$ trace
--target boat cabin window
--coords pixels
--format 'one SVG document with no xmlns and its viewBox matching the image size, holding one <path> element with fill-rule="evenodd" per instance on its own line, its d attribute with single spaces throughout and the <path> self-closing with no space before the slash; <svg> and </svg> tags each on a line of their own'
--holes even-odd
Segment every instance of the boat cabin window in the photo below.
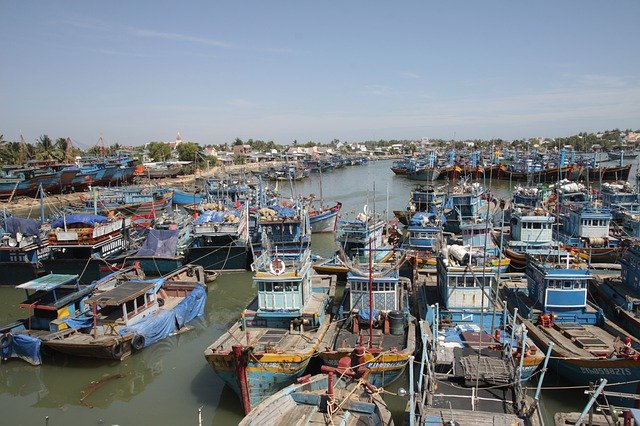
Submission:
<svg viewBox="0 0 640 426">
<path fill-rule="evenodd" d="M 302 294 L 300 290 L 300 281 L 292 282 L 257 282 L 258 292 L 258 300 L 259 308 L 268 310 L 279 309 L 299 309 L 302 305 Z"/>
<path fill-rule="evenodd" d="M 587 289 L 587 281 L 579 280 L 581 281 L 563 280 L 547 280 L 547 288 L 552 289 L 562 289 L 566 290 L 577 289 Z"/>
</svg>

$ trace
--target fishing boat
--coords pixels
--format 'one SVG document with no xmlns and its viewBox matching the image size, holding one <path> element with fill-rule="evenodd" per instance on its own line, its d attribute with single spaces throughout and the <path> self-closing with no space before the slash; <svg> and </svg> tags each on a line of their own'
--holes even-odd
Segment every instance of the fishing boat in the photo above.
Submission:
<svg viewBox="0 0 640 426">
<path fill-rule="evenodd" d="M 588 169 L 588 177 L 589 181 L 594 182 L 617 181 L 628 181 L 630 171 L 632 164 L 627 165 L 613 166 L 609 167 L 603 166 L 591 168 Z"/>
<path fill-rule="evenodd" d="M 438 245 L 442 243 L 443 239 L 443 227 L 446 222 L 444 215 L 434 213 L 418 212 L 413 215 L 410 221 L 407 231 L 407 235 L 402 245 L 402 247 L 413 261 L 416 268 L 427 266 L 435 267 L 435 254 L 438 249 Z"/>
<path fill-rule="evenodd" d="M 467 181 L 462 181 L 461 184 L 455 186 L 447 196 L 446 202 L 443 207 L 446 219 L 445 231 L 456 233 L 460 233 L 460 224 L 467 222 L 473 223 L 480 219 L 483 209 L 487 208 L 484 198 L 484 188 L 480 183 L 476 182 L 471 183 Z"/>
<path fill-rule="evenodd" d="M 173 189 L 173 205 L 199 205 L 205 202 L 207 198 L 202 194 L 193 192 L 189 192 L 176 189 Z"/>
<path fill-rule="evenodd" d="M 453 354 L 442 354 L 443 351 L 452 351 L 456 348 L 497 349 L 509 349 L 506 353 L 517 359 L 524 354 L 518 376 L 525 380 L 531 377 L 544 359 L 544 355 L 530 338 L 522 341 L 515 318 L 510 318 L 506 309 L 496 294 L 497 282 L 496 272 L 492 266 L 479 264 L 474 257 L 461 259 L 459 251 L 454 250 L 460 246 L 447 246 L 442 249 L 437 258 L 437 281 L 422 285 L 419 290 L 420 300 L 418 304 L 422 319 L 426 321 L 431 329 L 421 331 L 432 345 L 433 354 L 435 358 L 441 357 L 443 363 L 451 363 Z M 437 306 L 432 301 L 439 301 Z M 499 354 L 491 353 L 494 357 Z"/>
<path fill-rule="evenodd" d="M 50 253 L 48 258 L 41 260 L 44 270 L 59 273 L 70 273 L 79 274 L 81 282 L 89 283 L 102 277 L 99 269 L 129 248 L 129 242 L 127 235 L 131 223 L 130 219 L 124 219 L 108 218 L 104 216 L 91 214 L 63 214 L 63 216 L 52 223 L 48 238 Z"/>
<path fill-rule="evenodd" d="M 162 215 L 154 223 L 140 249 L 127 259 L 131 261 L 139 261 L 145 273 L 158 276 L 169 273 L 181 267 L 185 261 L 185 252 L 192 238 L 191 226 L 192 218 L 184 209 L 178 208 Z"/>
<path fill-rule="evenodd" d="M 390 244 L 385 234 L 386 223 L 379 215 L 370 213 L 366 205 L 363 212 L 357 214 L 353 220 L 339 220 L 336 236 L 336 242 L 338 246 L 337 252 L 330 259 L 321 259 L 313 265 L 317 273 L 337 275 L 338 281 L 345 282 L 349 270 L 347 261 L 353 261 L 357 263 L 368 262 L 368 254 L 371 249 L 374 263 L 385 263 L 391 260 L 395 254 L 394 247 Z"/>
<path fill-rule="evenodd" d="M 66 320 L 67 327 L 42 339 L 42 344 L 54 351 L 76 356 L 122 360 L 130 356 L 132 352 L 141 350 L 179 331 L 190 321 L 203 314 L 206 302 L 206 287 L 204 283 L 204 271 L 201 266 L 187 265 L 166 276 L 150 280 L 135 280 L 123 282 L 111 288 L 96 292 L 84 302 L 91 310 L 72 320 Z"/>
<path fill-rule="evenodd" d="M 587 301 L 587 290 L 593 277 L 583 263 L 570 262 L 568 257 L 566 264 L 530 258 L 526 270 L 528 285 L 527 291 L 505 290 L 510 306 L 518 309 L 517 315 L 521 317 L 530 337 L 542 351 L 548 351 L 552 342 L 550 366 L 562 377 L 573 384 L 586 386 L 603 378 L 607 379 L 611 391 L 636 395 L 640 390 L 640 342 L 606 317 L 601 309 Z M 630 402 L 621 400 L 622 405 Z"/>
<path fill-rule="evenodd" d="M 338 202 L 333 206 L 327 207 L 322 205 L 317 209 L 310 209 L 308 214 L 312 233 L 335 232 L 337 226 L 338 216 L 342 207 L 342 203 Z"/>
<path fill-rule="evenodd" d="M 192 227 L 193 239 L 186 250 L 186 258 L 189 263 L 201 265 L 207 270 L 235 270 L 240 271 L 247 270 L 251 262 L 251 257 L 249 233 L 249 214 L 248 207 L 246 204 L 244 209 L 206 210 L 195 219 Z"/>
<path fill-rule="evenodd" d="M 541 207 L 533 208 L 527 205 L 512 206 L 508 234 L 504 230 L 494 233 L 494 240 L 502 249 L 506 257 L 510 259 L 510 268 L 520 271 L 524 271 L 527 253 L 539 256 L 559 256 L 560 244 L 554 240 L 552 228 L 555 222 L 555 217 Z"/>
<path fill-rule="evenodd" d="M 368 271 L 353 268 L 348 275 L 342 303 L 321 345 L 320 357 L 325 364 L 331 367 L 337 367 L 342 358 L 348 357 L 351 366 L 363 366 L 369 370 L 368 380 L 375 386 L 386 386 L 398 378 L 403 372 L 416 348 L 415 319 L 409 312 L 410 279 L 398 277 L 398 265 L 378 267 L 370 263 Z"/>
<path fill-rule="evenodd" d="M 20 169 L 10 168 L 5 168 L 0 171 L 0 199 L 11 199 L 16 196 L 35 195 L 40 187 L 46 190 L 55 186 L 58 180 L 56 172 L 42 172 L 35 168 L 24 168 Z"/>
<path fill-rule="evenodd" d="M 578 211 L 569 210 L 567 214 L 560 216 L 561 227 L 553 229 L 553 238 L 563 244 L 566 250 L 572 250 L 589 263 L 616 263 L 620 257 L 622 248 L 619 243 L 619 239 L 614 237 L 610 233 L 610 226 L 612 215 L 610 209 L 586 207 Z"/>
<path fill-rule="evenodd" d="M 3 360 L 11 358 L 20 358 L 34 365 L 38 365 L 42 363 L 40 348 L 42 338 L 54 332 L 67 328 L 63 320 L 67 318 L 73 319 L 84 310 L 83 303 L 95 288 L 95 283 L 90 285 L 81 285 L 77 275 L 51 274 L 28 281 L 15 287 L 26 292 L 26 299 L 18 305 L 20 308 L 29 310 L 29 315 L 26 319 L 22 319 L 0 327 L 0 348 Z"/>
<path fill-rule="evenodd" d="M 405 210 L 395 210 L 394 215 L 402 225 L 408 226 L 411 219 L 414 214 L 420 212 L 432 212 L 444 203 L 446 196 L 446 192 L 443 188 L 430 185 L 426 186 L 418 185 L 410 192 L 410 200 Z"/>
<path fill-rule="evenodd" d="M 72 207 L 72 210 L 77 213 L 90 213 L 107 215 L 111 212 L 118 212 L 128 215 L 135 215 L 142 216 L 149 215 L 158 216 L 171 206 L 174 191 L 162 188 L 127 187 L 117 188 L 92 187 L 88 195 L 80 195 L 81 205 Z"/>
<path fill-rule="evenodd" d="M 599 278 L 595 280 L 590 287 L 589 291 L 602 309 L 607 317 L 623 327 L 626 331 L 636 338 L 640 339 L 640 250 L 637 246 L 633 246 L 623 255 L 619 262 L 621 266 L 621 277 L 616 276 Z"/>
<path fill-rule="evenodd" d="M 173 178 L 180 174 L 182 170 L 182 165 L 180 164 L 164 162 L 157 163 L 144 163 L 143 165 L 144 167 L 140 174 L 141 177 L 146 177 L 150 179 Z"/>
<path fill-rule="evenodd" d="M 464 223 L 460 225 L 461 233 L 461 245 L 453 245 L 449 246 L 451 253 L 455 253 L 460 262 L 474 263 L 478 265 L 490 267 L 494 272 L 505 273 L 510 265 L 510 258 L 502 256 L 501 250 L 494 241 L 492 232 L 492 228 L 488 222 L 479 221 L 475 223 Z"/>
<path fill-rule="evenodd" d="M 511 355 L 517 349 L 510 346 L 508 342 L 496 339 L 478 327 L 465 325 L 447 329 L 444 333 L 438 332 L 438 338 L 433 340 L 432 349 L 423 357 L 419 367 L 420 377 L 415 391 L 413 380 L 410 384 L 410 399 L 405 414 L 410 424 L 425 425 L 465 425 L 498 424 L 527 426 L 544 424 L 539 404 L 540 387 L 542 380 L 538 381 L 538 389 L 535 398 L 529 397 L 521 384 L 522 354 Z M 425 331 L 430 329 L 425 322 L 421 322 Z M 428 338 L 424 333 L 422 338 Z"/>
<path fill-rule="evenodd" d="M 334 425 L 352 426 L 365 424 L 385 426 L 394 425 L 390 412 L 381 396 L 381 391 L 361 378 L 348 364 L 345 368 L 323 368 L 327 373 L 302 377 L 297 382 L 268 397 L 243 419 L 239 425 L 244 426 L 253 426 L 274 425 L 289 426 L 293 424 Z"/>
<path fill-rule="evenodd" d="M 629 152 L 622 150 L 616 152 L 614 151 L 607 152 L 608 158 L 610 160 L 632 159 L 636 159 L 639 155 L 637 153 Z"/>
<path fill-rule="evenodd" d="M 302 376 L 311 359 L 317 352 L 321 342 L 328 330 L 330 321 L 330 309 L 335 291 L 335 276 L 314 276 L 309 249 L 296 253 L 284 253 L 266 250 L 255 261 L 253 283 L 257 290 L 257 296 L 241 314 L 240 319 L 204 351 L 205 358 L 220 378 L 239 395 L 246 415 L 268 397 L 295 382 L 298 377 Z"/>
<path fill-rule="evenodd" d="M 308 211 L 301 205 L 297 204 L 295 205 L 274 205 L 259 209 L 257 213 L 257 232 L 254 234 L 252 244 L 254 257 L 258 257 L 262 253 L 263 247 L 263 243 L 268 240 L 274 249 L 281 253 L 297 253 L 304 252 L 310 243 L 311 229 L 309 221 Z"/>
<path fill-rule="evenodd" d="M 0 285 L 15 285 L 36 278 L 44 273 L 39 262 L 49 256 L 49 248 L 47 236 L 49 227 L 34 219 L 9 216 L 4 218 L 0 227 L 0 267 L 4 273 L 0 277 Z"/>
</svg>

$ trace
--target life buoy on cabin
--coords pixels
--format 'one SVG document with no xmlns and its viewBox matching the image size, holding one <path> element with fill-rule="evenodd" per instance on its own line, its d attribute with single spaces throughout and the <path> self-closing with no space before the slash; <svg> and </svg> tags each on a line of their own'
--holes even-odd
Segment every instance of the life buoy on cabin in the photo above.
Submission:
<svg viewBox="0 0 640 426">
<path fill-rule="evenodd" d="M 276 258 L 271 262 L 270 267 L 270 272 L 275 275 L 280 275 L 284 274 L 286 267 L 285 268 L 285 263 L 283 260 Z"/>
</svg>

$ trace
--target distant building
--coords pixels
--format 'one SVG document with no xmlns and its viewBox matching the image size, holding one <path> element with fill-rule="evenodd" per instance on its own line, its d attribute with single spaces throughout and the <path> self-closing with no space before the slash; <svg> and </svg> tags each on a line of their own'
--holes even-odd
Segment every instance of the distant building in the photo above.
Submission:
<svg viewBox="0 0 640 426">
<path fill-rule="evenodd" d="M 247 156 L 251 154 L 251 146 L 247 144 L 243 144 L 241 145 L 233 145 L 232 150 L 233 148 L 233 154 L 236 155 L 242 155 Z"/>
</svg>

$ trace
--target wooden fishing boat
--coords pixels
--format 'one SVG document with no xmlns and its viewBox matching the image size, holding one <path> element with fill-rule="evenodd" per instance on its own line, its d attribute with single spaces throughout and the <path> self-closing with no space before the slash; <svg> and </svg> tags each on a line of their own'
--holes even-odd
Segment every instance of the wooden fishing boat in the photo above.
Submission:
<svg viewBox="0 0 640 426">
<path fill-rule="evenodd" d="M 49 257 L 41 261 L 44 270 L 59 273 L 70 273 L 79 274 L 81 282 L 88 283 L 98 279 L 102 276 L 100 269 L 125 251 L 129 246 L 130 242 L 127 236 L 130 225 L 130 219 L 119 219 L 90 214 L 63 214 L 63 216 L 52 223 L 48 239 L 50 253 Z"/>
<path fill-rule="evenodd" d="M 83 311 L 83 301 L 88 298 L 96 285 L 81 285 L 77 275 L 50 274 L 18 285 L 16 289 L 25 290 L 27 295 L 26 300 L 19 304 L 19 307 L 30 311 L 29 317 L 11 323 L 0 327 L 0 349 L 4 360 L 11 358 L 20 358 L 34 365 L 41 365 L 41 355 L 40 351 L 41 339 L 52 333 L 68 327 L 62 320 L 66 318 L 74 318 Z"/>
<path fill-rule="evenodd" d="M 303 374 L 311 359 L 317 352 L 321 342 L 328 330 L 330 321 L 330 309 L 335 291 L 335 276 L 315 276 L 311 266 L 310 249 L 300 253 L 283 254 L 266 251 L 254 262 L 255 273 L 253 279 L 258 295 L 241 314 L 241 318 L 203 352 L 205 357 L 219 377 L 239 395 L 245 412 L 249 412 L 270 395 L 290 385 Z"/>
<path fill-rule="evenodd" d="M 366 424 L 384 426 L 394 425 L 390 412 L 376 387 L 364 380 L 348 365 L 344 368 L 322 368 L 326 373 L 313 376 L 306 376 L 299 379 L 298 383 L 290 385 L 266 399 L 256 407 L 240 422 L 240 426 L 254 426 L 273 425 L 289 426 L 293 424 L 334 425 L 354 426 Z"/>
<path fill-rule="evenodd" d="M 185 250 L 189 245 L 192 238 L 191 226 L 192 218 L 184 209 L 176 209 L 164 214 L 154 222 L 153 228 L 149 230 L 146 238 L 139 250 L 127 259 L 131 261 L 138 261 L 145 273 L 158 276 L 166 274 L 179 268 L 185 263 Z"/>
<path fill-rule="evenodd" d="M 528 291 L 506 291 L 510 307 L 517 308 L 529 335 L 539 348 L 546 352 L 552 343 L 550 366 L 563 378 L 577 385 L 586 385 L 597 382 L 601 378 L 606 378 L 613 392 L 636 394 L 640 389 L 640 341 L 606 318 L 601 309 L 587 302 L 587 288 L 592 277 L 585 265 L 570 263 L 564 265 L 553 262 L 530 259 L 527 265 Z M 617 404 L 628 405 L 629 401 L 615 399 Z"/>
<path fill-rule="evenodd" d="M 293 206 L 283 205 L 273 205 L 267 208 L 262 208 L 258 210 L 257 227 L 257 232 L 254 234 L 252 244 L 254 256 L 259 257 L 264 247 L 264 243 L 267 241 L 272 245 L 273 249 L 281 253 L 297 253 L 304 252 L 310 243 L 311 230 L 308 213 L 305 207 L 298 205 Z"/>
<path fill-rule="evenodd" d="M 204 283 L 204 271 L 201 266 L 188 265 L 165 277 L 149 280 L 136 280 L 123 282 L 104 291 L 97 291 L 84 302 L 92 310 L 72 320 L 66 320 L 67 328 L 51 334 L 42 339 L 42 343 L 48 348 L 58 352 L 77 356 L 123 360 L 132 354 L 165 338 L 181 329 L 186 323 L 203 314 L 206 301 L 206 287 Z"/>
<path fill-rule="evenodd" d="M 602 209 L 590 207 L 586 207 L 578 211 L 570 210 L 560 217 L 562 226 L 558 229 L 553 228 L 553 238 L 562 243 L 567 250 L 572 250 L 581 258 L 589 263 L 614 263 L 618 261 L 624 249 L 620 244 L 619 239 L 614 237 L 610 234 L 610 225 L 612 218 L 611 209 Z"/>
<path fill-rule="evenodd" d="M 505 308 L 497 296 L 496 272 L 492 266 L 479 264 L 473 258 L 463 265 L 459 263 L 459 258 L 449 246 L 442 249 L 437 258 L 437 283 L 423 285 L 420 289 L 421 300 L 418 304 L 422 317 L 434 329 L 429 342 L 438 339 L 437 345 L 451 349 L 476 346 L 482 348 L 489 347 L 503 349 L 507 347 L 511 348 L 509 354 L 515 356 L 525 353 L 518 376 L 525 380 L 532 376 L 545 357 L 531 339 L 524 339 L 524 347 L 515 343 L 522 337 L 516 334 L 517 323 L 514 318 L 510 319 Z M 436 300 L 440 302 L 438 307 L 432 305 Z M 445 362 L 449 362 L 451 357 L 445 356 Z"/>
<path fill-rule="evenodd" d="M 403 372 L 416 348 L 415 335 L 415 319 L 409 312 L 410 280 L 398 276 L 397 267 L 388 267 L 374 271 L 372 264 L 369 272 L 353 269 L 348 276 L 342 303 L 337 314 L 321 344 L 320 357 L 325 364 L 332 367 L 337 367 L 340 360 L 345 357 L 349 358 L 352 366 L 363 366 L 369 369 L 369 381 L 376 386 L 385 386 L 397 379 Z"/>
<path fill-rule="evenodd" d="M 0 285 L 16 285 L 45 274 L 40 262 L 49 256 L 49 246 L 47 237 L 49 226 L 33 219 L 8 216 L 0 224 L 0 267 L 4 273 L 0 276 Z"/>
<path fill-rule="evenodd" d="M 248 269 L 251 259 L 249 235 L 249 212 L 246 207 L 238 209 L 205 210 L 193 221 L 192 232 L 193 238 L 185 251 L 186 260 L 190 263 L 201 265 L 208 270 L 244 271 Z"/>
<path fill-rule="evenodd" d="M 337 202 L 334 206 L 328 207 L 321 206 L 319 209 L 309 211 L 309 220 L 312 233 L 335 232 L 337 225 L 338 217 L 343 203 Z"/>
<path fill-rule="evenodd" d="M 604 311 L 606 317 L 614 321 L 621 326 L 634 337 L 640 339 L 640 249 L 636 246 L 632 246 L 620 260 L 621 268 L 621 277 L 611 277 L 595 279 L 589 290 L 590 294 Z"/>
</svg>

